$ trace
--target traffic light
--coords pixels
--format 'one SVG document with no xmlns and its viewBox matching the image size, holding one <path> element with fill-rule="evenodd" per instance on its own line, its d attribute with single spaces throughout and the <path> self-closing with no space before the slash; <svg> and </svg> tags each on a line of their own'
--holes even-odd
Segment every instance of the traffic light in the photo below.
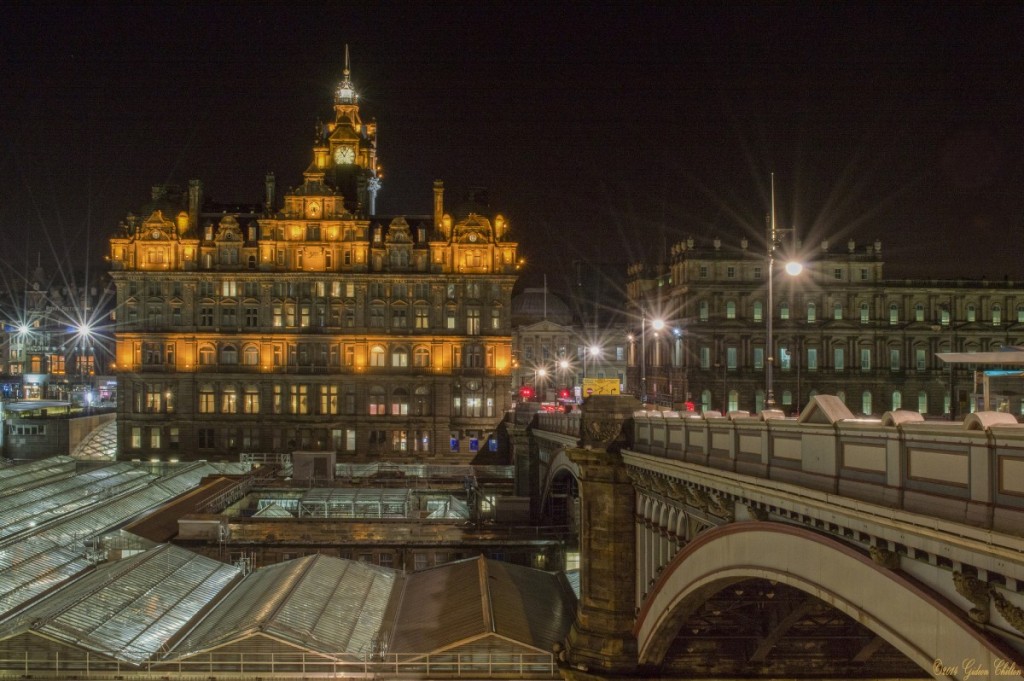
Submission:
<svg viewBox="0 0 1024 681">
<path fill-rule="evenodd" d="M 526 385 L 520 386 L 519 393 L 520 397 L 525 400 L 528 400 L 532 398 L 534 394 L 533 387 Z"/>
<path fill-rule="evenodd" d="M 559 392 L 559 399 L 564 400 L 568 400 L 570 397 L 570 390 L 567 388 L 562 388 Z"/>
</svg>

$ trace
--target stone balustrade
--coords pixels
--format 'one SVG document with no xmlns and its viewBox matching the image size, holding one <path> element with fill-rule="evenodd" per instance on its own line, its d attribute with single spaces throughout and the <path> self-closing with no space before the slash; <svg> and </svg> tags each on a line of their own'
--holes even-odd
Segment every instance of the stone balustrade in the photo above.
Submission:
<svg viewBox="0 0 1024 681">
<path fill-rule="evenodd" d="M 962 422 L 923 421 L 916 412 L 891 412 L 878 419 L 854 418 L 837 399 L 818 395 L 797 419 L 754 417 L 743 413 L 698 416 L 673 412 L 636 411 L 630 450 L 776 481 L 1024 537 L 1024 428 L 1011 415 L 992 412 L 974 413 Z"/>
</svg>

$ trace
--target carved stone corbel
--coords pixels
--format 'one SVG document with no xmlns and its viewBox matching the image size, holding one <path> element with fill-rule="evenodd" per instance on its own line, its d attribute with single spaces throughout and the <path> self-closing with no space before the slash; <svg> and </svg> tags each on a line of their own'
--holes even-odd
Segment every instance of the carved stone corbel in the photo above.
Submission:
<svg viewBox="0 0 1024 681">
<path fill-rule="evenodd" d="M 990 610 L 989 601 L 991 589 L 990 585 L 974 576 L 960 572 L 953 572 L 954 585 L 958 593 L 973 603 L 976 607 L 971 609 L 969 613 L 972 620 L 980 624 L 988 623 L 990 616 Z"/>
<path fill-rule="evenodd" d="M 760 507 L 755 506 L 751 504 L 747 504 L 747 508 L 750 516 L 759 521 L 766 521 L 769 519 L 769 515 L 767 511 Z"/>
<path fill-rule="evenodd" d="M 1006 621 L 1018 631 L 1024 633 L 1024 609 L 1014 605 L 1007 600 L 998 590 L 992 588 L 991 593 L 992 598 L 997 610 Z"/>
<path fill-rule="evenodd" d="M 900 557 L 898 553 L 876 546 L 869 546 L 869 553 L 873 561 L 878 564 L 889 569 L 899 569 L 900 565 Z"/>
<path fill-rule="evenodd" d="M 710 494 L 708 497 L 708 512 L 723 519 L 728 522 L 732 522 L 734 518 L 734 507 L 722 495 L 716 494 Z"/>
</svg>

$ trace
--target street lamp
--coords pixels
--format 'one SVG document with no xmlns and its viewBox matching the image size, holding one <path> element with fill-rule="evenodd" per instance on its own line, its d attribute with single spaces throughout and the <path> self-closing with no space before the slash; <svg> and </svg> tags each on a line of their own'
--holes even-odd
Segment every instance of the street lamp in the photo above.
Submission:
<svg viewBox="0 0 1024 681">
<path fill-rule="evenodd" d="M 547 373 L 546 369 L 542 368 L 535 369 L 535 382 L 537 385 L 537 397 L 541 402 L 545 401 L 543 395 L 544 395 L 543 390 L 541 383 L 546 377 Z"/>
<path fill-rule="evenodd" d="M 646 349 L 646 332 L 647 322 L 646 309 L 642 309 L 641 348 L 641 402 L 646 404 L 647 400 L 646 366 L 647 362 Z M 651 327 L 656 333 L 665 327 L 665 322 L 661 319 L 655 319 L 651 321 Z"/>
<path fill-rule="evenodd" d="M 773 382 L 774 351 L 773 342 L 773 322 L 774 312 L 773 289 L 773 275 L 775 252 L 779 245 L 779 234 L 786 231 L 792 231 L 792 229 L 781 230 L 776 228 L 775 210 L 774 173 L 771 173 L 771 213 L 768 225 L 767 244 L 767 305 L 766 330 L 766 392 L 765 409 L 775 409 Z M 791 261 L 786 263 L 784 271 L 791 276 L 795 276 L 801 273 L 803 267 L 799 262 Z"/>
<path fill-rule="evenodd" d="M 587 375 L 586 369 L 587 365 L 587 358 L 588 356 L 594 361 L 601 356 L 601 348 L 597 345 L 592 345 L 584 348 L 583 361 L 583 378 L 585 379 Z"/>
</svg>

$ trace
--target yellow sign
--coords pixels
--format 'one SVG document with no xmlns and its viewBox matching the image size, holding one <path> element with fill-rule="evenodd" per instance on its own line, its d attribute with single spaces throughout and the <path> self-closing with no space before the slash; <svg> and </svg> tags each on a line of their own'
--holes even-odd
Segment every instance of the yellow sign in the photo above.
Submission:
<svg viewBox="0 0 1024 681">
<path fill-rule="evenodd" d="M 585 398 L 594 395 L 620 395 L 620 385 L 617 378 L 585 378 L 582 384 L 582 396 Z"/>
</svg>

